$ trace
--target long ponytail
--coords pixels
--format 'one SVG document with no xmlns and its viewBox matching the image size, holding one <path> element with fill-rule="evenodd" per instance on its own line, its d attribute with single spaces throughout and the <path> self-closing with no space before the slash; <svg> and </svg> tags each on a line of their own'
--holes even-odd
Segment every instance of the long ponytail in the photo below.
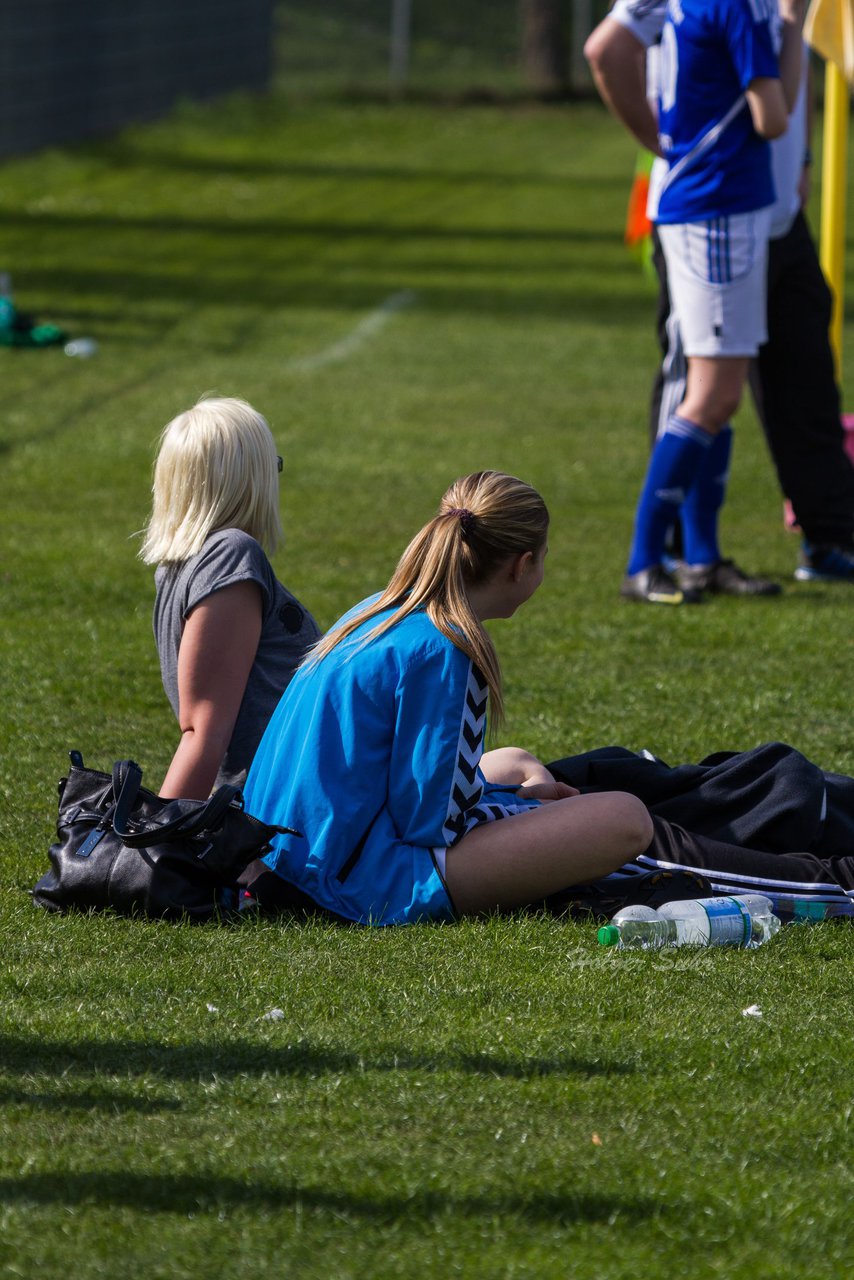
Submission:
<svg viewBox="0 0 854 1280">
<path fill-rule="evenodd" d="M 307 657 L 309 665 L 319 661 L 368 620 L 390 609 L 394 611 L 363 638 L 365 644 L 387 631 L 411 613 L 423 608 L 436 627 L 470 658 L 488 684 L 493 727 L 504 717 L 500 665 L 492 640 L 471 606 L 467 590 L 488 580 L 509 557 L 527 552 L 539 553 L 546 540 L 549 518 L 544 501 L 532 487 L 515 478 L 496 471 L 483 471 L 458 479 L 443 496 L 438 512 L 416 535 L 402 554 L 392 578 L 381 595 L 324 636 Z"/>
</svg>

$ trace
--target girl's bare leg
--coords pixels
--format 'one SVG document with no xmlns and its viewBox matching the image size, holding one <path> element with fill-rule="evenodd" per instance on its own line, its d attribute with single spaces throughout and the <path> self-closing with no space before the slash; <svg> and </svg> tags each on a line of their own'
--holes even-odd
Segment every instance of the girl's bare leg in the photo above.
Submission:
<svg viewBox="0 0 854 1280">
<path fill-rule="evenodd" d="M 652 820 L 643 802 L 626 793 L 616 792 L 574 796 L 476 827 L 446 852 L 446 884 L 459 914 L 476 914 L 525 905 L 568 887 L 606 875 L 645 850 L 653 838 Z"/>
</svg>

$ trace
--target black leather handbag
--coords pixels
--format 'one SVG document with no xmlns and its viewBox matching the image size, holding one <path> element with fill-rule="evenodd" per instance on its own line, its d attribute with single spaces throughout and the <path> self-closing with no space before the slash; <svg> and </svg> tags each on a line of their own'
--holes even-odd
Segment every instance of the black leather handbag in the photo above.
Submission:
<svg viewBox="0 0 854 1280">
<path fill-rule="evenodd" d="M 81 754 L 72 750 L 70 772 L 60 783 L 56 842 L 49 848 L 50 869 L 31 890 L 34 904 L 53 911 L 111 909 L 119 913 L 202 921 L 231 913 L 239 907 L 238 877 L 251 862 L 269 850 L 272 837 L 280 833 L 298 834 L 289 828 L 264 824 L 244 811 L 241 792 L 234 786 L 222 786 L 208 800 L 164 799 L 141 787 L 142 769 L 130 759 L 115 763 L 112 775 L 85 768 Z"/>
</svg>

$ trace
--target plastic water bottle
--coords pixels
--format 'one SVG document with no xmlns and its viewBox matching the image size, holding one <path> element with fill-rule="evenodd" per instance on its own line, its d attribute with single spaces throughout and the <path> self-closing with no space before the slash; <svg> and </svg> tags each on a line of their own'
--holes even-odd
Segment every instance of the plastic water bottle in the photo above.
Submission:
<svg viewBox="0 0 854 1280">
<path fill-rule="evenodd" d="M 650 948 L 685 945 L 755 947 L 769 940 L 781 927 L 780 919 L 773 913 L 771 900 L 761 895 L 734 896 L 669 902 L 656 909 L 640 905 L 630 906 L 617 913 L 610 923 L 600 928 L 597 936 L 601 945 L 625 948 Z"/>
<path fill-rule="evenodd" d="M 70 341 L 65 344 L 64 349 L 65 354 L 72 357 L 84 358 L 88 358 L 96 354 L 98 350 L 98 344 L 95 339 L 88 337 L 82 337 Z"/>
</svg>

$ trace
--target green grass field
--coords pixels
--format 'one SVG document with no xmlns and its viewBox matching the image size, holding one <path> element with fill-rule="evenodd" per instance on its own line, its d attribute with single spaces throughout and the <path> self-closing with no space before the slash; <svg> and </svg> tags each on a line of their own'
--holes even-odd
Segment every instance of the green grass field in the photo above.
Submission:
<svg viewBox="0 0 854 1280">
<path fill-rule="evenodd" d="M 173 750 L 177 730 L 162 691 L 150 623 L 152 575 L 136 558 L 157 435 L 168 418 L 207 391 L 246 396 L 268 416 L 285 460 L 282 502 L 287 540 L 275 568 L 324 625 L 387 578 L 399 551 L 456 475 L 485 465 L 514 471 L 541 488 L 554 515 L 546 586 L 516 620 L 493 628 L 504 663 L 509 719 L 501 735 L 548 758 L 609 743 L 650 749 L 675 762 L 780 737 L 835 771 L 854 772 L 849 690 L 854 596 L 846 589 L 793 584 L 798 542 L 782 528 L 781 503 L 752 409 L 740 413 L 725 551 L 787 584 L 778 602 L 726 600 L 676 612 L 622 606 L 616 597 L 646 452 L 645 402 L 655 354 L 652 290 L 620 243 L 633 148 L 597 106 L 452 108 L 294 103 L 278 98 L 191 109 L 111 142 L 25 158 L 0 168 L 0 260 L 13 272 L 19 306 L 101 344 L 95 358 L 0 350 L 3 403 L 1 473 L 2 915 L 0 922 L 0 1275 L 27 1277 L 523 1277 L 832 1279 L 851 1273 L 852 934 L 846 924 L 787 929 L 761 951 L 614 955 L 597 948 L 593 926 L 534 917 L 377 932 L 278 922 L 195 928 L 102 918 L 50 918 L 33 910 L 26 892 L 46 865 L 58 779 L 74 746 L 97 768 L 133 754 L 156 787 Z"/>
</svg>

